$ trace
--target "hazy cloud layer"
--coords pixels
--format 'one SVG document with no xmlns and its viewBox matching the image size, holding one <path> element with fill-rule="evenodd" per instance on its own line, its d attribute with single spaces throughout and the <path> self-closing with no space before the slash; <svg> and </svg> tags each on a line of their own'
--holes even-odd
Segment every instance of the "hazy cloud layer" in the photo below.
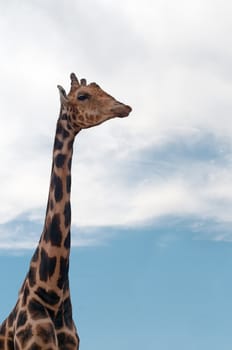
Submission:
<svg viewBox="0 0 232 350">
<path fill-rule="evenodd" d="M 228 1 L 169 1 L 86 1 L 82 3 L 75 1 L 27 1 L 21 2 L 13 0 L 0 4 L 0 37 L 1 41 L 0 74 L 1 78 L 0 97 L 1 128 L 0 133 L 1 167 L 0 176 L 2 205 L 0 211 L 0 222 L 7 231 L 1 230 L 2 244 L 8 245 L 7 239 L 14 236 L 16 218 L 27 213 L 24 222 L 42 222 L 46 203 L 50 172 L 53 137 L 59 109 L 57 82 L 69 89 L 69 74 L 72 70 L 91 81 L 96 81 L 106 90 L 117 98 L 133 106 L 133 112 L 128 119 L 112 121 L 99 127 L 82 132 L 76 141 L 73 168 L 73 220 L 75 225 L 87 227 L 142 224 L 150 220 L 168 215 L 193 217 L 225 224 L 232 221 L 231 207 L 232 203 L 231 150 L 232 71 L 231 67 L 232 49 L 230 43 L 232 4 Z M 32 225 L 28 229 L 33 233 Z M 22 246 L 26 239 L 22 238 Z"/>
</svg>

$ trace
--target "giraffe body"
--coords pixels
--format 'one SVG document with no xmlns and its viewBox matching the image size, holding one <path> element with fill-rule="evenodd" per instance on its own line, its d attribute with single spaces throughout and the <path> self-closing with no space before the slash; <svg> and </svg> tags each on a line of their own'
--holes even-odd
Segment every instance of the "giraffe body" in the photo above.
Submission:
<svg viewBox="0 0 232 350">
<path fill-rule="evenodd" d="M 37 247 L 31 260 L 28 272 L 20 291 L 17 302 L 9 316 L 0 326 L 0 350 L 77 350 L 79 346 L 79 339 L 72 316 L 72 309 L 69 286 L 69 279 L 68 275 L 69 267 L 70 241 L 71 211 L 70 199 L 71 187 L 71 168 L 74 138 L 83 129 L 98 125 L 107 120 L 116 117 L 125 117 L 130 113 L 131 108 L 117 101 L 105 92 L 95 83 L 87 84 L 84 78 L 80 83 L 73 72 L 71 78 L 71 88 L 68 96 L 62 87 L 58 86 L 60 92 L 61 106 L 60 114 L 57 123 L 53 152 L 52 170 L 44 228 Z"/>
</svg>

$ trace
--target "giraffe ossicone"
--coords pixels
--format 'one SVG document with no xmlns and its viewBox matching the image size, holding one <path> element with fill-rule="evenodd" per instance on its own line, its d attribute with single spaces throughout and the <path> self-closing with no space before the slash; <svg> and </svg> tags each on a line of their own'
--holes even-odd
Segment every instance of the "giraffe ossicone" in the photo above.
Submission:
<svg viewBox="0 0 232 350">
<path fill-rule="evenodd" d="M 61 106 L 56 128 L 52 161 L 52 167 L 47 207 L 43 230 L 39 242 L 30 262 L 28 273 L 20 290 L 17 302 L 11 313 L 0 326 L 0 350 L 77 350 L 79 346 L 79 337 L 72 316 L 72 309 L 69 285 L 69 269 L 71 214 L 70 194 L 71 190 L 71 169 L 74 139 L 81 130 L 95 126 L 115 117 L 125 117 L 129 115 L 131 108 L 117 100 L 104 91 L 95 83 L 87 84 L 85 79 L 78 80 L 75 74 L 71 72 L 71 89 L 67 95 L 64 88 L 58 85 L 60 93 Z"/>
</svg>

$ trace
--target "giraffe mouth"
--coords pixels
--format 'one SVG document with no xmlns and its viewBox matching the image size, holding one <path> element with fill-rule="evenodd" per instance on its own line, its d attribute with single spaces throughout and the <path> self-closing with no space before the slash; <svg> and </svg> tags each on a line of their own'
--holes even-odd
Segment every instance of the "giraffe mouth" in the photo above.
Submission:
<svg viewBox="0 0 232 350">
<path fill-rule="evenodd" d="M 130 106 L 122 104 L 123 103 L 119 103 L 118 105 L 114 107 L 111 111 L 113 112 L 115 117 L 123 118 L 128 116 L 129 114 L 132 110 L 132 108 Z"/>
</svg>

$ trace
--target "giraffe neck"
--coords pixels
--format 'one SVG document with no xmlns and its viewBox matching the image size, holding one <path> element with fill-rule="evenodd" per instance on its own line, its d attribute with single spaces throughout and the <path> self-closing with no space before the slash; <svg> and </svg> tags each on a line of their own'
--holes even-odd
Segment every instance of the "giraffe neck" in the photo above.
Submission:
<svg viewBox="0 0 232 350">
<path fill-rule="evenodd" d="M 28 282 L 30 287 L 41 299 L 45 298 L 48 305 L 50 296 L 54 303 L 58 303 L 63 296 L 64 292 L 68 290 L 68 273 L 69 265 L 70 243 L 71 209 L 70 201 L 71 187 L 71 168 L 74 140 L 77 133 L 73 131 L 69 123 L 70 116 L 67 110 L 62 109 L 57 124 L 53 152 L 53 159 L 50 184 L 44 229 L 37 248 L 32 258 L 28 275 Z"/>
</svg>

